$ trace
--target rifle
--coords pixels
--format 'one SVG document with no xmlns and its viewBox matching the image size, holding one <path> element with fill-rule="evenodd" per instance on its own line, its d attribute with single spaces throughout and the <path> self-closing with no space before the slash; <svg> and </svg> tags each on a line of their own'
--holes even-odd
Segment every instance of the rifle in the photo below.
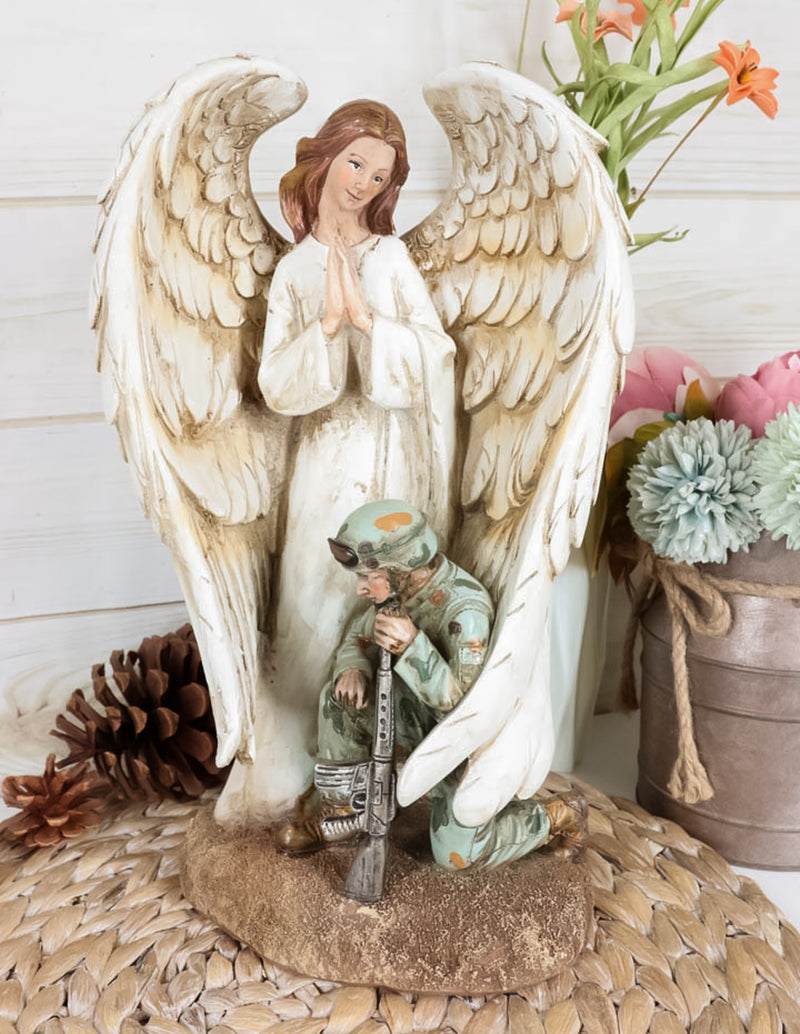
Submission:
<svg viewBox="0 0 800 1034">
<path fill-rule="evenodd" d="M 388 831 L 396 810 L 394 751 L 395 741 L 392 675 L 392 656 L 388 650 L 380 647 L 378 668 L 375 681 L 375 723 L 371 757 L 369 761 L 354 764 L 320 761 L 315 764 L 315 784 L 323 796 L 327 794 L 340 798 L 347 795 L 354 814 L 322 818 L 321 829 L 326 841 L 337 841 L 355 833 L 365 834 L 358 848 L 357 854 L 348 874 L 344 890 L 345 896 L 364 903 L 376 903 L 382 895 L 388 846 Z M 390 614 L 400 613 L 397 600 L 391 597 L 379 608 Z"/>
</svg>

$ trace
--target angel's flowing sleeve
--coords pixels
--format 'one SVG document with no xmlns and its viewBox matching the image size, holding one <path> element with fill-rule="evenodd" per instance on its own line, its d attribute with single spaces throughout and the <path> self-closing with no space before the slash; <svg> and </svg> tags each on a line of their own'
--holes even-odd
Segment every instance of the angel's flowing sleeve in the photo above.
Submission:
<svg viewBox="0 0 800 1034">
<path fill-rule="evenodd" d="M 362 275 L 366 297 L 373 308 L 373 326 L 370 335 L 360 335 L 355 352 L 364 393 L 374 403 L 388 409 L 408 409 L 417 404 L 427 388 L 426 365 L 430 377 L 451 379 L 455 346 L 443 330 L 425 284 L 401 240 L 391 237 L 383 237 L 373 252 L 365 258 Z"/>
<path fill-rule="evenodd" d="M 277 269 L 271 286 L 262 357 L 258 380 L 267 405 L 275 412 L 287 415 L 304 415 L 333 403 L 341 394 L 345 385 L 347 356 L 347 341 L 342 329 L 329 338 L 323 333 L 320 314 L 310 319 L 304 318 L 304 313 L 321 301 L 315 297 L 319 290 L 318 284 L 297 284 L 287 263 L 281 263 Z"/>
</svg>

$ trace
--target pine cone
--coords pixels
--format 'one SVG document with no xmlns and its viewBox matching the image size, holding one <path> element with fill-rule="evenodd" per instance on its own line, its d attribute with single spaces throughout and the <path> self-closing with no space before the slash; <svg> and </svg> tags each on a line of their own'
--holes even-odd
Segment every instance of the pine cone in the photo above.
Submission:
<svg viewBox="0 0 800 1034">
<path fill-rule="evenodd" d="M 100 824 L 107 788 L 103 787 L 87 763 L 56 773 L 55 754 L 49 754 L 43 776 L 7 776 L 2 781 L 2 796 L 7 806 L 21 809 L 21 813 L 0 823 L 0 833 L 9 839 L 19 841 L 30 847 L 51 846 Z"/>
<path fill-rule="evenodd" d="M 57 729 L 52 734 L 66 741 L 71 751 L 60 766 L 91 759 L 120 797 L 157 800 L 166 796 L 181 799 L 199 796 L 204 790 L 222 783 L 229 769 L 219 770 L 214 761 L 217 743 L 209 696 L 198 647 L 191 627 L 187 624 L 173 634 L 145 638 L 136 652 L 115 651 L 110 657 L 114 688 L 107 683 L 104 664 L 95 665 L 92 674 L 95 699 L 105 708 L 102 714 L 86 700 L 81 689 L 73 692 L 66 709 L 78 721 L 77 725 L 62 714 L 56 720 Z"/>
</svg>

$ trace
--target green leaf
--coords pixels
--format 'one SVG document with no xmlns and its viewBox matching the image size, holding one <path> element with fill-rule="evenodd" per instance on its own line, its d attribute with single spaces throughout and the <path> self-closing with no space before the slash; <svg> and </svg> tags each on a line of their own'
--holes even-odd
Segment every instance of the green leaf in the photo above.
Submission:
<svg viewBox="0 0 800 1034">
<path fill-rule="evenodd" d="M 608 139 L 608 146 L 602 157 L 603 162 L 613 182 L 617 181 L 617 168 L 622 150 L 622 130 L 620 125 L 614 127 Z"/>
<path fill-rule="evenodd" d="M 667 88 L 697 79 L 719 67 L 713 60 L 713 54 L 708 54 L 661 73 L 653 74 L 637 69 L 631 69 L 626 63 L 615 63 L 606 70 L 603 77 L 629 82 L 642 88 L 631 93 L 615 114 L 620 121 L 633 112 L 643 102 L 647 101 L 655 94 Z M 624 109 L 624 114 L 619 113 Z"/>
<path fill-rule="evenodd" d="M 620 62 L 610 65 L 605 74 L 604 78 L 610 78 L 636 85 L 649 85 L 658 88 L 658 83 L 657 76 L 647 70 L 633 67 L 627 63 Z"/>
<path fill-rule="evenodd" d="M 678 57 L 682 54 L 686 47 L 692 40 L 713 11 L 722 4 L 725 0 L 697 0 L 692 9 L 688 20 L 677 40 L 677 47 Z"/>
<path fill-rule="evenodd" d="M 581 82 L 575 82 L 566 84 L 552 90 L 554 95 L 563 97 L 565 101 L 577 115 L 579 111 L 579 103 L 576 96 L 584 92 L 584 84 Z"/>
<path fill-rule="evenodd" d="M 655 97 L 650 100 L 642 104 L 636 116 L 626 126 L 626 136 L 629 139 L 638 132 L 643 126 L 647 124 L 649 111 L 655 100 Z"/>
<path fill-rule="evenodd" d="M 693 381 L 688 385 L 683 415 L 689 420 L 694 420 L 703 417 L 709 419 L 713 419 L 713 407 L 703 391 L 699 379 Z"/>
<path fill-rule="evenodd" d="M 680 117 L 693 107 L 714 99 L 724 88 L 724 84 L 714 83 L 702 90 L 693 92 L 665 107 L 653 109 L 647 121 L 650 123 L 645 130 L 629 139 L 625 146 L 621 162 L 621 167 L 625 167 L 634 156 L 653 139 L 666 134 L 668 127 Z"/>
<path fill-rule="evenodd" d="M 664 242 L 665 243 L 673 243 L 683 240 L 688 233 L 688 230 L 678 231 L 673 227 L 672 229 L 654 233 L 634 234 L 634 244 L 629 248 L 628 253 L 633 254 L 654 243 Z"/>
<path fill-rule="evenodd" d="M 600 4 L 600 0 L 586 0 L 585 7 L 586 24 L 585 31 L 585 39 L 589 41 L 590 49 L 593 49 L 594 36 L 597 20 L 597 16 Z"/>
<path fill-rule="evenodd" d="M 633 439 L 636 444 L 639 445 L 639 451 L 650 441 L 656 438 L 665 430 L 673 426 L 672 422 L 665 420 L 649 422 L 641 426 L 634 432 Z"/>
<path fill-rule="evenodd" d="M 687 7 L 690 5 L 684 0 L 666 0 L 666 6 L 672 20 L 677 14 L 680 9 L 685 6 Z"/>
<path fill-rule="evenodd" d="M 644 68 L 649 68 L 651 64 L 651 51 L 656 38 L 656 24 L 652 5 L 645 0 L 649 12 L 641 28 L 634 45 L 631 57 L 631 64 Z"/>
<path fill-rule="evenodd" d="M 725 80 L 718 80 L 698 90 L 694 90 L 680 98 L 664 106 L 651 109 L 647 115 L 646 124 L 657 120 L 665 127 L 681 117 L 693 108 L 717 97 L 726 90 L 727 84 Z"/>
<path fill-rule="evenodd" d="M 579 108 L 579 114 L 589 125 L 594 126 L 605 117 L 606 113 L 614 110 L 614 100 L 617 84 L 600 77 L 594 81 L 593 87 L 587 90 Z"/>
<path fill-rule="evenodd" d="M 589 562 L 591 578 L 597 574 L 604 549 L 604 528 L 608 513 L 608 491 L 604 479 L 601 478 L 596 500 L 590 512 L 590 516 L 581 546 L 585 559 Z"/>
<path fill-rule="evenodd" d="M 672 70 L 677 58 L 677 50 L 675 36 L 670 13 L 668 6 L 662 3 L 655 11 L 655 22 L 660 58 L 660 70 L 664 72 Z"/>
<path fill-rule="evenodd" d="M 581 69 L 584 79 L 587 84 L 592 80 L 592 47 L 587 38 L 583 33 L 580 26 L 582 10 L 580 6 L 575 12 L 569 24 L 574 46 L 580 62 Z"/>
<path fill-rule="evenodd" d="M 601 134 L 607 136 L 613 123 L 624 121 L 644 103 L 652 100 L 655 94 L 668 87 L 678 85 L 700 77 L 717 67 L 709 55 L 684 64 L 667 72 L 652 76 L 650 82 L 637 88 L 617 108 L 611 115 L 596 127 Z"/>
<path fill-rule="evenodd" d="M 638 443 L 631 437 L 626 437 L 617 442 L 608 449 L 605 460 L 604 469 L 604 478 L 609 490 L 613 489 L 617 486 L 626 482 L 629 469 L 636 461 L 643 445 Z"/>
<path fill-rule="evenodd" d="M 618 172 L 616 185 L 617 193 L 623 206 L 626 207 L 628 203 L 630 195 L 630 184 L 627 172 L 624 168 L 619 168 Z"/>
</svg>

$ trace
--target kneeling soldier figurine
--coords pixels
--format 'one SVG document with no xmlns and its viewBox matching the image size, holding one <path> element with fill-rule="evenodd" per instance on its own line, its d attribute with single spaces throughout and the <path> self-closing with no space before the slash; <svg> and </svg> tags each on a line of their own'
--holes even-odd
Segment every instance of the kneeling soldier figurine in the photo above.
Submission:
<svg viewBox="0 0 800 1034">
<path fill-rule="evenodd" d="M 376 696 L 371 692 L 384 650 L 390 655 L 395 753 L 401 757 L 411 752 L 462 699 L 480 674 L 487 651 L 494 611 L 490 596 L 480 583 L 438 551 L 437 540 L 423 513 L 401 500 L 384 500 L 364 505 L 349 515 L 330 545 L 334 558 L 356 576 L 356 594 L 370 603 L 352 619 L 333 658 L 331 678 L 322 691 L 319 710 L 316 792 L 278 832 L 279 846 L 288 853 L 307 853 L 366 829 L 364 814 L 379 806 L 385 826 L 393 813 L 393 777 L 374 779 L 385 743 L 376 742 Z M 435 862 L 447 868 L 491 867 L 523 856 L 551 840 L 560 856 L 571 857 L 583 850 L 587 835 L 587 804 L 580 794 L 572 793 L 544 799 L 513 800 L 486 824 L 474 828 L 461 825 L 453 815 L 452 800 L 463 770 L 462 765 L 432 789 L 430 835 Z M 384 740 L 385 724 L 379 712 L 378 739 Z M 390 667 L 383 663 L 384 680 Z"/>
</svg>

